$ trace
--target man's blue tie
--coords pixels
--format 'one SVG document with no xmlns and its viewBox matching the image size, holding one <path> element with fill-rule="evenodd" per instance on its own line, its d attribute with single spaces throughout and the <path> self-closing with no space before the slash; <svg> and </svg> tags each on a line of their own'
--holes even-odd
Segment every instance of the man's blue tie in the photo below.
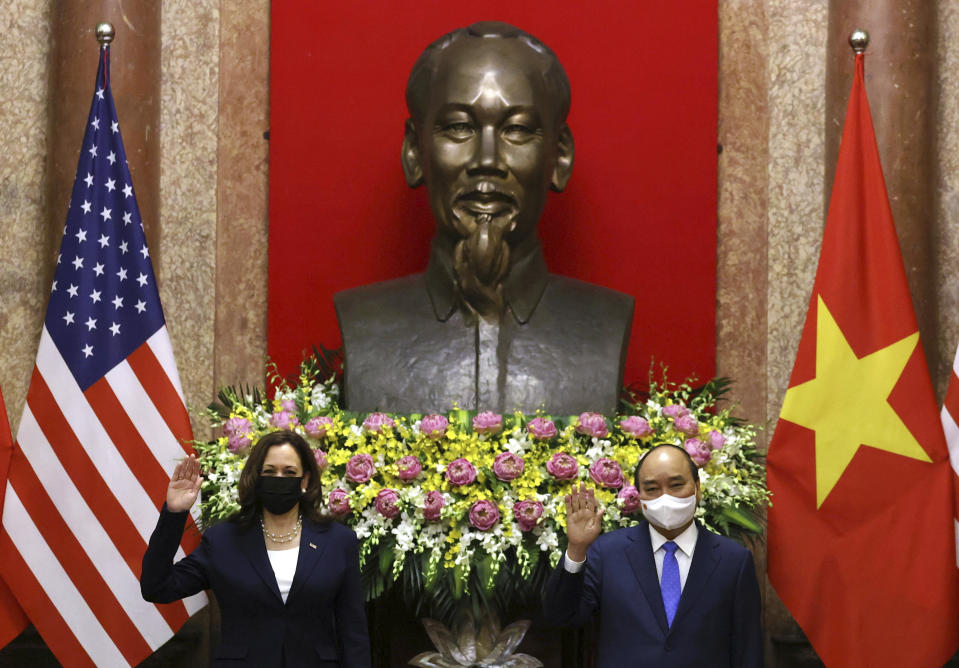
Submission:
<svg viewBox="0 0 959 668">
<path fill-rule="evenodd" d="M 663 544 L 665 552 L 662 569 L 661 588 L 668 626 L 671 626 L 677 609 L 681 594 L 681 584 L 678 563 L 674 553 L 678 547 L 676 543 L 669 541 Z"/>
</svg>

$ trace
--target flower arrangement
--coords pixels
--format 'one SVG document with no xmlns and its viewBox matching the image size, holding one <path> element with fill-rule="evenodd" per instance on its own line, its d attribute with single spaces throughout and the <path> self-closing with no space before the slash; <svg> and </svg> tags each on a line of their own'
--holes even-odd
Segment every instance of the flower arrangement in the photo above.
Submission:
<svg viewBox="0 0 959 668">
<path fill-rule="evenodd" d="M 295 386 L 274 377 L 275 395 L 269 400 L 259 391 L 223 390 L 210 415 L 223 435 L 213 442 L 195 442 L 204 474 L 201 509 L 205 524 L 218 522 L 237 510 L 236 482 L 252 443 L 271 430 L 289 428 L 303 434 L 314 446 L 329 514 L 351 526 L 359 538 L 368 598 L 376 597 L 398 581 L 419 610 L 426 606 L 432 615 L 447 618 L 464 594 L 505 607 L 514 598 L 537 598 L 548 573 L 563 555 L 565 522 L 564 497 L 574 483 L 585 482 L 605 507 L 604 531 L 639 523 L 639 495 L 631 480 L 637 460 L 653 445 L 670 442 L 684 448 L 699 465 L 703 501 L 696 513 L 700 523 L 718 532 L 746 538 L 762 531 L 757 517 L 768 501 L 764 467 L 755 447 L 755 427 L 738 421 L 715 404 L 728 385 L 718 380 L 698 389 L 652 382 L 646 400 L 624 404 L 623 413 L 611 417 L 593 413 L 564 417 L 452 410 L 446 415 L 349 414 L 338 407 L 339 387 L 328 361 L 318 353 L 304 360 Z"/>
</svg>

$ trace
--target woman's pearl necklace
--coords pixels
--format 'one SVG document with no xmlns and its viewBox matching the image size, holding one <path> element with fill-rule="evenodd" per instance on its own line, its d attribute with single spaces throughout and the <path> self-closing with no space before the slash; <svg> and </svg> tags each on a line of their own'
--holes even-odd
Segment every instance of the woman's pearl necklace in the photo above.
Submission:
<svg viewBox="0 0 959 668">
<path fill-rule="evenodd" d="M 291 532 L 279 534 L 267 529 L 261 515 L 260 520 L 261 527 L 265 536 L 274 543 L 282 544 L 292 542 L 297 537 L 300 532 L 302 524 L 302 515 L 298 515 L 296 524 Z"/>
</svg>

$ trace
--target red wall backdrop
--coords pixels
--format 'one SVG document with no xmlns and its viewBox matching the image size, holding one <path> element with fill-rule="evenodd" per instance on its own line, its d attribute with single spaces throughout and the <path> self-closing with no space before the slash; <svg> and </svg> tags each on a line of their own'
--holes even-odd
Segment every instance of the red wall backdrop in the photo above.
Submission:
<svg viewBox="0 0 959 668">
<path fill-rule="evenodd" d="M 410 190 L 405 184 L 399 160 L 405 113 L 404 92 L 408 71 L 423 48 L 446 31 L 480 20 L 504 20 L 530 32 L 552 47 L 566 68 L 573 89 L 569 122 L 577 146 L 571 182 L 564 193 L 552 193 L 539 228 L 549 269 L 634 295 L 636 308 L 625 382 L 645 381 L 652 358 L 669 366 L 670 379 L 681 380 L 691 373 L 705 380 L 714 374 L 717 122 L 717 10 L 716 1 L 676 2 L 665 0 L 630 3 L 559 0 L 550 3 L 489 0 L 481 3 L 420 0 L 416 2 L 284 0 L 272 3 L 269 295 L 268 352 L 283 373 L 292 372 L 311 345 L 339 346 L 340 339 L 331 295 L 338 290 L 424 270 L 433 226 L 424 189 Z"/>
</svg>

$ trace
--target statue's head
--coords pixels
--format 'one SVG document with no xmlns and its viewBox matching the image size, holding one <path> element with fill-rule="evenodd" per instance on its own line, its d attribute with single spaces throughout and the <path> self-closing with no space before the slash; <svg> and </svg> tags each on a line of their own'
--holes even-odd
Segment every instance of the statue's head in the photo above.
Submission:
<svg viewBox="0 0 959 668">
<path fill-rule="evenodd" d="M 404 172 L 411 188 L 425 183 L 439 235 L 451 251 L 461 291 L 474 308 L 484 314 L 502 305 L 498 286 L 509 270 L 511 256 L 519 256 L 536 244 L 536 230 L 549 188 L 561 192 L 570 178 L 574 151 L 572 136 L 566 122 L 570 99 L 569 83 L 564 70 L 551 50 L 534 37 L 504 23 L 486 22 L 452 31 L 426 48 L 411 70 L 406 95 L 409 111 L 402 153 Z"/>
</svg>

